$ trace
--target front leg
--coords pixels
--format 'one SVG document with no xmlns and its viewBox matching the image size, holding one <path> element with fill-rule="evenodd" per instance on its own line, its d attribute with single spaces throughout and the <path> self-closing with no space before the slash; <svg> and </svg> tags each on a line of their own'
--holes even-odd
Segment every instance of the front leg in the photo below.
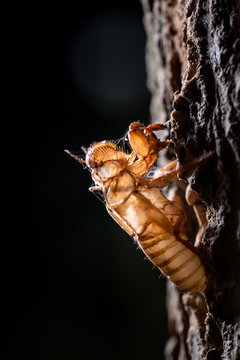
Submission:
<svg viewBox="0 0 240 360">
<path fill-rule="evenodd" d="M 129 143 L 133 151 L 133 153 L 137 155 L 138 159 L 129 166 L 128 170 L 138 176 L 144 176 L 149 170 L 153 165 L 157 159 L 159 151 L 165 148 L 169 145 L 169 141 L 160 141 L 153 133 L 153 131 L 162 130 L 166 128 L 166 125 L 162 124 L 153 124 L 146 127 L 139 122 L 135 122 L 130 125 L 129 129 L 128 136 Z"/>
<path fill-rule="evenodd" d="M 139 122 L 135 122 L 130 125 L 128 135 L 129 142 L 134 152 L 140 157 L 146 157 L 151 153 L 155 152 L 158 156 L 159 151 L 165 148 L 169 145 L 169 140 L 163 141 L 159 141 L 152 131 L 164 130 L 168 127 L 164 124 L 153 124 L 146 127 Z"/>
<path fill-rule="evenodd" d="M 135 122 L 130 125 L 128 135 L 128 139 L 132 149 L 139 157 L 144 157 L 148 156 L 150 149 L 148 140 L 147 136 L 143 133 L 144 126 L 140 123 L 139 122 Z"/>
</svg>

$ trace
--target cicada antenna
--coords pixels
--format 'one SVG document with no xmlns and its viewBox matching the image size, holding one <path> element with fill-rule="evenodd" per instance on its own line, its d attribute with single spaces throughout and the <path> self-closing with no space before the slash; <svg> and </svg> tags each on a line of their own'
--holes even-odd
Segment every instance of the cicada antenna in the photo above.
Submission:
<svg viewBox="0 0 240 360">
<path fill-rule="evenodd" d="M 86 162 L 78 157 L 78 156 L 74 154 L 68 150 L 65 149 L 64 151 L 76 160 L 81 163 L 87 164 L 86 163 Z"/>
</svg>

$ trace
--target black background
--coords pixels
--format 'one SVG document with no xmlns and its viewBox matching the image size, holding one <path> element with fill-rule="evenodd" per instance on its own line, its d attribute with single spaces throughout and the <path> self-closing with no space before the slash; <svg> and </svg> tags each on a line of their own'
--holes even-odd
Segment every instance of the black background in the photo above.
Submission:
<svg viewBox="0 0 240 360">
<path fill-rule="evenodd" d="M 144 55 L 145 35 L 142 20 L 142 9 L 139 1 L 93 1 L 76 4 L 67 3 L 52 5 L 40 3 L 10 7 L 3 10 L 2 53 L 4 60 L 2 102 L 2 181 L 3 216 L 2 241 L 2 283 L 5 321 L 3 327 L 6 338 L 4 359 L 94 359 L 98 357 L 109 359 L 163 359 L 163 350 L 167 335 L 167 325 L 165 305 L 165 280 L 158 278 L 159 274 L 137 249 L 132 240 L 107 214 L 103 204 L 87 189 L 92 184 L 89 172 L 65 153 L 64 148 L 79 152 L 81 145 L 87 146 L 97 140 L 119 139 L 123 136 L 131 122 L 139 120 L 148 124 L 150 96 L 146 88 L 146 79 Z"/>
</svg>

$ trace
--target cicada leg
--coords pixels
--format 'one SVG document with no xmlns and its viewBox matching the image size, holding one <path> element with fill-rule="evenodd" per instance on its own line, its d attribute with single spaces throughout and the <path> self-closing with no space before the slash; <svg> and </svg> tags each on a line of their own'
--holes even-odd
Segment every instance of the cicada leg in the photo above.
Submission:
<svg viewBox="0 0 240 360">
<path fill-rule="evenodd" d="M 150 149 L 149 142 L 147 137 L 142 131 L 144 128 L 142 124 L 138 122 L 135 122 L 130 125 L 128 135 L 129 142 L 133 151 L 140 157 L 144 158 L 148 156 Z"/>
<path fill-rule="evenodd" d="M 203 161 L 207 159 L 213 155 L 214 151 L 212 151 L 207 154 L 208 155 L 204 155 L 196 159 L 195 159 L 187 164 L 181 166 L 177 169 L 172 170 L 167 170 L 168 165 L 170 165 L 170 169 L 174 163 L 173 161 L 164 168 L 159 170 L 158 174 L 152 179 L 151 180 L 147 180 L 149 188 L 150 187 L 157 187 L 161 188 L 165 186 L 170 182 L 172 178 L 178 174 L 183 173 L 191 169 L 193 169 L 199 166 Z"/>
<path fill-rule="evenodd" d="M 163 172 L 171 170 L 177 166 L 177 159 L 174 160 L 169 163 L 163 168 L 160 170 Z"/>
<path fill-rule="evenodd" d="M 128 139 L 131 147 L 133 151 L 138 157 L 136 161 L 129 166 L 129 171 L 141 177 L 150 169 L 157 159 L 159 151 L 166 148 L 169 144 L 169 140 L 164 141 L 160 141 L 153 133 L 153 131 L 161 130 L 166 129 L 167 126 L 163 124 L 153 124 L 146 127 L 139 122 L 135 122 L 130 125 L 128 135 Z"/>
<path fill-rule="evenodd" d="M 186 190 L 185 197 L 188 204 L 193 207 L 196 217 L 198 221 L 199 229 L 197 235 L 196 234 L 195 246 L 199 245 L 202 239 L 206 229 L 207 225 L 207 219 L 206 214 L 207 208 L 204 204 L 200 199 L 196 192 L 192 189 L 190 185 L 188 185 Z"/>
<path fill-rule="evenodd" d="M 169 127 L 165 124 L 151 124 L 146 127 L 144 127 L 144 131 L 147 133 L 150 133 L 154 131 L 164 130 L 168 128 Z"/>
</svg>

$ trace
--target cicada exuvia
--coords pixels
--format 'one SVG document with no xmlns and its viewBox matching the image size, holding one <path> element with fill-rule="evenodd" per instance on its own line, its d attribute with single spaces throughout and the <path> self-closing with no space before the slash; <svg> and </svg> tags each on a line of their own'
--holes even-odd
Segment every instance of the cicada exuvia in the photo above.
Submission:
<svg viewBox="0 0 240 360">
<path fill-rule="evenodd" d="M 197 159 L 188 164 L 176 169 L 177 161 L 172 161 L 168 165 L 149 176 L 151 170 L 158 157 L 160 151 L 167 148 L 169 144 L 168 140 L 160 141 L 152 131 L 167 129 L 165 124 L 153 124 L 146 127 L 137 121 L 130 125 L 127 137 L 131 150 L 130 154 L 111 142 L 105 141 L 95 143 L 85 150 L 85 161 L 69 151 L 66 151 L 77 160 L 85 163 L 90 170 L 94 185 L 89 190 L 94 191 L 102 191 L 107 211 L 113 218 L 136 242 L 153 264 L 179 288 L 186 291 L 203 291 L 206 287 L 206 274 L 201 255 L 197 248 L 189 242 L 181 231 L 182 224 L 185 219 L 184 211 L 177 203 L 166 198 L 161 191 L 169 182 L 176 175 L 198 165 L 203 159 Z"/>
</svg>

